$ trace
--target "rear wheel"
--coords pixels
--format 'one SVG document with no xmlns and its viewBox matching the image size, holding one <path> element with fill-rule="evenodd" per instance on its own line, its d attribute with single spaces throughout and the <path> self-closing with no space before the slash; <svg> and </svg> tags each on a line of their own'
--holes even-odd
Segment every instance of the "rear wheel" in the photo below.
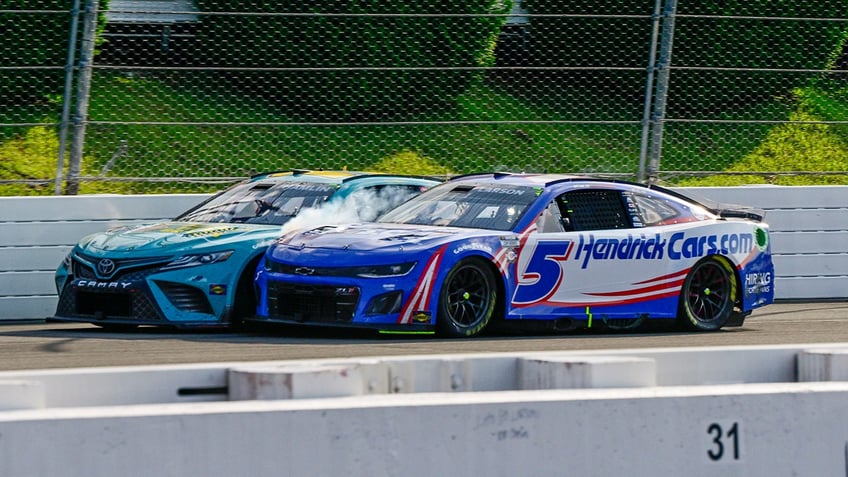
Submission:
<svg viewBox="0 0 848 477">
<path fill-rule="evenodd" d="M 437 326 L 441 334 L 451 337 L 470 337 L 481 333 L 491 319 L 494 311 L 497 295 L 497 289 L 494 274 L 486 262 L 477 258 L 470 258 L 460 262 L 451 269 L 446 278 L 440 293 L 437 321 Z"/>
<path fill-rule="evenodd" d="M 687 276 L 682 287 L 681 292 L 678 317 L 683 326 L 689 329 L 705 331 L 712 331 L 720 329 L 727 322 L 733 311 L 737 289 L 737 282 L 735 273 L 729 262 L 722 258 L 707 257 L 694 265 Z"/>
</svg>

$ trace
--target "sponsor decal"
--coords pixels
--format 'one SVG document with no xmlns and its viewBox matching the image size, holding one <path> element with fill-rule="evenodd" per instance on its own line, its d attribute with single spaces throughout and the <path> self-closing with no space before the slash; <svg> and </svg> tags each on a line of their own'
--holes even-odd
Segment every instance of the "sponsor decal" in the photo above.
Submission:
<svg viewBox="0 0 848 477">
<path fill-rule="evenodd" d="M 768 245 L 768 234 L 766 230 L 762 228 L 757 227 L 755 230 L 755 234 L 756 242 L 757 246 L 760 251 L 765 251 Z"/>
<path fill-rule="evenodd" d="M 747 253 L 753 249 L 754 245 L 754 239 L 753 234 L 744 233 L 742 234 L 732 234 L 686 237 L 682 231 L 674 234 L 669 238 L 668 255 L 671 260 L 679 260 L 682 258 L 693 258 L 720 253 L 723 254 Z"/>
<path fill-rule="evenodd" d="M 523 195 L 526 191 L 522 189 L 503 188 L 497 187 L 491 187 L 479 186 L 474 189 L 475 192 L 493 193 L 495 194 L 518 195 Z"/>
<path fill-rule="evenodd" d="M 186 225 L 182 225 L 166 226 L 159 228 L 159 231 L 166 233 L 172 233 L 176 234 L 193 231 L 199 229 L 209 227 L 205 225 L 190 224 Z M 156 230 L 156 227 L 152 227 L 151 230 Z"/>
<path fill-rule="evenodd" d="M 205 237 L 217 238 L 224 234 L 238 229 L 238 227 L 232 226 L 222 226 L 210 227 L 207 225 L 190 224 L 188 225 L 182 225 L 162 227 L 159 231 L 166 233 L 181 234 L 187 237 Z"/>
<path fill-rule="evenodd" d="M 209 287 L 209 294 L 212 295 L 225 295 L 227 291 L 227 285 L 225 284 L 210 284 Z"/>
<path fill-rule="evenodd" d="M 331 191 L 337 187 L 336 185 L 313 184 L 303 183 L 291 183 L 293 184 L 288 184 L 284 187 L 288 190 L 317 191 Z"/>
<path fill-rule="evenodd" d="M 427 311 L 416 311 L 413 315 L 412 320 L 417 323 L 430 323 L 431 319 L 431 312 Z"/>
<path fill-rule="evenodd" d="M 590 260 L 609 260 L 613 259 L 624 260 L 632 260 L 636 259 L 655 260 L 663 258 L 666 243 L 659 234 L 649 237 L 643 234 L 635 237 L 631 234 L 619 239 L 613 238 L 595 239 L 594 234 L 580 234 L 574 260 L 582 260 L 581 268 L 586 269 Z"/>
<path fill-rule="evenodd" d="M 575 250 L 574 260 L 582 261 L 581 268 L 586 269 L 591 261 L 602 260 L 660 260 L 666 257 L 671 260 L 691 259 L 716 254 L 727 254 L 748 253 L 764 239 L 757 238 L 756 245 L 754 234 L 749 233 L 696 236 L 688 236 L 683 232 L 678 232 L 665 239 L 659 234 L 648 236 L 641 234 L 637 236 L 630 234 L 621 238 L 606 238 L 596 239 L 594 234 L 581 234 Z"/>
<path fill-rule="evenodd" d="M 184 235 L 188 237 L 206 237 L 217 238 L 223 235 L 228 232 L 234 231 L 238 229 L 237 227 L 217 227 L 213 228 L 185 233 Z"/>
<path fill-rule="evenodd" d="M 493 254 L 492 248 L 484 243 L 479 243 L 475 242 L 473 243 L 467 243 L 463 244 L 456 248 L 453 252 L 455 254 L 459 254 L 469 250 L 474 250 L 486 252 L 489 254 Z"/>
<path fill-rule="evenodd" d="M 98 289 L 124 290 L 128 289 L 132 286 L 132 282 L 120 282 L 112 281 L 106 282 L 94 280 L 81 279 L 75 282 L 76 286 L 83 288 Z"/>
<path fill-rule="evenodd" d="M 511 248 L 518 248 L 521 244 L 519 236 L 511 235 L 513 236 L 500 236 L 499 239 L 502 247 Z"/>
<path fill-rule="evenodd" d="M 769 293 L 771 290 L 772 276 L 772 272 L 754 272 L 745 274 L 745 281 L 746 293 L 749 295 L 763 293 Z"/>
</svg>

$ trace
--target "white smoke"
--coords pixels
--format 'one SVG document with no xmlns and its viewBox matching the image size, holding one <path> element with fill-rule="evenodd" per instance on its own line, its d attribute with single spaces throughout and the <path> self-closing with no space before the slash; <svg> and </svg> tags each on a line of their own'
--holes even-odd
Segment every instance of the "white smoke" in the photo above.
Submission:
<svg viewBox="0 0 848 477">
<path fill-rule="evenodd" d="M 332 200 L 319 207 L 303 209 L 297 215 L 282 226 L 281 233 L 285 234 L 294 230 L 315 227 L 325 225 L 334 225 L 358 222 L 368 222 L 376 220 L 379 216 L 417 194 L 405 186 L 398 187 L 386 186 L 378 190 L 370 189 L 361 189 L 353 192 L 342 200 Z"/>
</svg>

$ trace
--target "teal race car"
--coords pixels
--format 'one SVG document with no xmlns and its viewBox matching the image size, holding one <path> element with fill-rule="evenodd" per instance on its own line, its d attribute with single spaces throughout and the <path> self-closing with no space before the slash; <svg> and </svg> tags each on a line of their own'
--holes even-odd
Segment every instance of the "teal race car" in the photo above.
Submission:
<svg viewBox="0 0 848 477">
<path fill-rule="evenodd" d="M 56 270 L 55 283 L 59 297 L 54 320 L 91 323 L 105 328 L 130 329 L 143 324 L 179 328 L 216 328 L 237 327 L 256 307 L 253 281 L 258 262 L 271 242 L 283 232 L 303 226 L 374 220 L 385 211 L 440 182 L 432 178 L 347 171 L 298 171 L 256 175 L 215 195 L 171 221 L 122 227 L 87 236 L 76 244 Z"/>
</svg>

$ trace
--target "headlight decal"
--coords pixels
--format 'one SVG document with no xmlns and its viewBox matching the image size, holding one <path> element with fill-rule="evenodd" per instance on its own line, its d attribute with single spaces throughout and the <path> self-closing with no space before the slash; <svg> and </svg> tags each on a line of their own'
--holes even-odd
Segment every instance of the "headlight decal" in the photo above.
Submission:
<svg viewBox="0 0 848 477">
<path fill-rule="evenodd" d="M 211 264 L 225 261 L 234 253 L 231 249 L 225 251 L 213 252 L 201 254 L 193 254 L 180 256 L 163 266 L 161 270 L 170 270 Z"/>
</svg>

